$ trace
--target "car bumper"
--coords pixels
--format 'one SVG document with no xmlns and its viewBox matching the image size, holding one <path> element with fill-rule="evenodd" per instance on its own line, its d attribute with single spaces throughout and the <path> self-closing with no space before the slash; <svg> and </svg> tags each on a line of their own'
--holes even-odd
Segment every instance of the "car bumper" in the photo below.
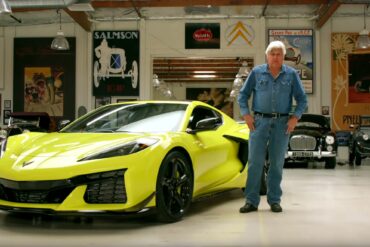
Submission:
<svg viewBox="0 0 370 247">
<path fill-rule="evenodd" d="M 336 152 L 322 151 L 288 151 L 287 153 L 286 151 L 285 158 L 288 159 L 316 159 L 327 158 L 336 157 Z"/>
<path fill-rule="evenodd" d="M 137 212 L 150 207 L 149 203 L 153 200 L 155 194 L 153 190 L 140 191 L 140 185 L 135 181 L 136 179 L 126 175 L 128 172 L 124 170 L 117 170 L 78 176 L 67 180 L 31 181 L 22 182 L 2 179 L 0 179 L 0 208 L 9 211 L 31 211 L 35 212 L 39 211 L 45 214 L 69 214 L 73 211 L 77 214 L 86 214 L 91 213 L 104 214 L 108 212 L 130 213 Z M 137 191 L 129 189 L 126 182 L 133 184 Z M 142 196 L 137 197 L 138 193 Z"/>
</svg>

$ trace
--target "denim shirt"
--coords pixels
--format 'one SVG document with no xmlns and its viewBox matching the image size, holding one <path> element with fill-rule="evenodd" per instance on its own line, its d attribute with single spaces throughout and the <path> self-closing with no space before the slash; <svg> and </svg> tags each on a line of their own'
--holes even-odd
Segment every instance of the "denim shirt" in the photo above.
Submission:
<svg viewBox="0 0 370 247">
<path fill-rule="evenodd" d="M 249 75 L 240 91 L 238 98 L 238 102 L 240 107 L 240 111 L 242 115 L 251 114 L 250 108 L 248 104 L 248 100 L 253 93 L 252 106 L 252 110 L 263 113 L 290 113 L 292 106 L 292 102 L 293 96 L 297 104 L 297 105 L 293 114 L 299 118 L 301 117 L 307 106 L 307 98 L 303 86 L 295 69 L 286 65 L 282 65 L 282 68 L 277 78 L 274 78 L 268 69 L 268 65 L 265 64 L 254 67 Z"/>
</svg>

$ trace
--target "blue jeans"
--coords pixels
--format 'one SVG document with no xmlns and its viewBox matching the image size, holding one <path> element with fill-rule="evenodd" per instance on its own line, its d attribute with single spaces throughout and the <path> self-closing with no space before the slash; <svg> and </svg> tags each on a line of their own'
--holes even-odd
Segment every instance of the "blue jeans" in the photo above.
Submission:
<svg viewBox="0 0 370 247">
<path fill-rule="evenodd" d="M 274 203 L 280 203 L 282 194 L 281 183 L 286 150 L 288 145 L 289 138 L 289 134 L 286 134 L 288 117 L 272 118 L 263 118 L 257 115 L 255 118 L 255 130 L 250 133 L 249 144 L 248 175 L 245 192 L 246 201 L 256 207 L 258 207 L 260 200 L 260 192 L 261 178 L 265 161 L 266 152 L 268 152 L 270 164 L 267 176 L 267 200 L 270 205 Z"/>
</svg>

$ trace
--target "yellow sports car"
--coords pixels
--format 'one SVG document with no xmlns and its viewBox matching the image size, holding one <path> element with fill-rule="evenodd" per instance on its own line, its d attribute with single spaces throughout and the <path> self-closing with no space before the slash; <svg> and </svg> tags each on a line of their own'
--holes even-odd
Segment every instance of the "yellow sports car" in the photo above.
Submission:
<svg viewBox="0 0 370 247">
<path fill-rule="evenodd" d="M 18 213 L 73 214 L 138 214 L 154 208 L 160 220 L 170 222 L 180 220 L 188 209 L 192 200 L 199 197 L 226 190 L 245 187 L 248 153 L 248 142 L 249 132 L 245 124 L 241 125 L 217 109 L 203 102 L 167 101 L 139 101 L 107 105 L 99 108 L 72 122 L 59 132 L 51 133 L 43 133 L 31 132 L 13 136 L 3 140 L 1 147 L 0 170 L 0 209 Z"/>
</svg>

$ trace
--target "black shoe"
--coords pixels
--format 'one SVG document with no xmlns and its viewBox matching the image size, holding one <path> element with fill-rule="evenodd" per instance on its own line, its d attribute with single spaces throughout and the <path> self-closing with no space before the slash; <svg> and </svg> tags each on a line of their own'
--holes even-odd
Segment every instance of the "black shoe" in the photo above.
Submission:
<svg viewBox="0 0 370 247">
<path fill-rule="evenodd" d="M 284 211 L 282 209 L 282 208 L 279 203 L 274 203 L 270 205 L 271 211 L 277 213 Z"/>
<path fill-rule="evenodd" d="M 247 203 L 242 207 L 240 208 L 239 212 L 242 213 L 248 213 L 253 211 L 257 211 L 258 209 L 258 208 L 249 203 Z"/>
</svg>

